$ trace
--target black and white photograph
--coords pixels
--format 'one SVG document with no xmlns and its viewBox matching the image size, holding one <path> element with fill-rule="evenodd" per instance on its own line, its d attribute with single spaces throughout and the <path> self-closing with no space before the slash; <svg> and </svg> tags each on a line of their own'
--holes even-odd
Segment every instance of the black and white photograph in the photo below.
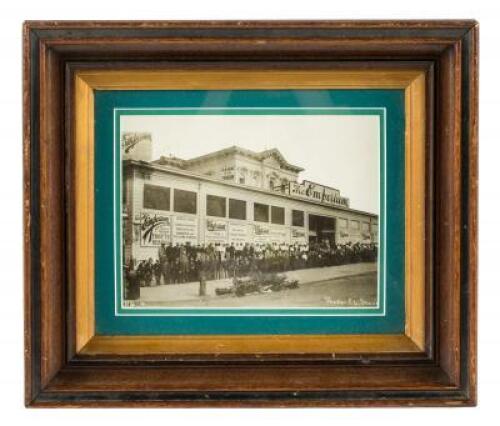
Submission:
<svg viewBox="0 0 500 426">
<path fill-rule="evenodd" d="M 123 306 L 155 308 L 351 308 L 377 307 L 379 301 L 379 245 L 381 122 L 378 115 L 360 114 L 283 115 L 163 114 L 155 115 L 129 114 L 120 116 L 122 231 Z"/>
</svg>

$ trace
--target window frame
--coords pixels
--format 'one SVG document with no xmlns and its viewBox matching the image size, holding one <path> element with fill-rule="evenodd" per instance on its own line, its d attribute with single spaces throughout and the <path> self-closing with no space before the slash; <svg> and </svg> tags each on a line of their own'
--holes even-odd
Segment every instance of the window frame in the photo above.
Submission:
<svg viewBox="0 0 500 426">
<path fill-rule="evenodd" d="M 304 210 L 300 210 L 292 209 L 291 212 L 291 225 L 293 226 L 305 228 L 305 212 Z M 302 214 L 301 220 L 302 224 L 300 225 L 296 225 L 294 219 L 294 212 L 298 212 Z"/>
<path fill-rule="evenodd" d="M 148 183 L 144 183 L 143 189 L 142 206 L 145 209 L 165 211 L 171 211 L 172 205 L 171 204 L 172 188 L 170 187 L 162 187 L 164 186 Z M 146 195 L 147 191 L 151 190 L 153 188 L 158 189 L 162 191 L 168 192 L 168 197 L 164 198 L 165 199 L 166 199 L 168 204 L 168 208 L 166 209 L 155 206 L 146 205 Z"/>
<path fill-rule="evenodd" d="M 232 198 L 228 198 L 228 217 L 229 219 L 240 220 L 247 220 L 247 201 L 245 200 L 240 200 Z M 237 217 L 232 217 L 231 214 L 231 202 L 243 203 L 244 209 L 243 207 L 244 216 L 243 218 Z"/>
<path fill-rule="evenodd" d="M 270 213 L 270 220 L 271 224 L 281 225 L 285 225 L 286 220 L 285 219 L 285 209 L 284 207 L 276 206 L 272 206 L 271 204 Z M 275 222 L 274 219 L 274 213 L 277 209 L 278 210 L 282 211 L 282 222 Z"/>
<path fill-rule="evenodd" d="M 195 216 L 198 212 L 198 193 L 194 191 L 186 190 L 178 188 L 174 188 L 173 201 L 173 212 L 177 213 L 190 214 L 195 214 Z M 177 196 L 175 194 L 179 192 L 193 194 L 195 195 L 194 200 L 194 213 L 190 211 L 177 210 L 176 205 Z"/>
<path fill-rule="evenodd" d="M 222 196 L 209 194 L 206 194 L 205 200 L 206 202 L 206 212 L 205 212 L 207 217 L 213 217 L 226 218 L 227 216 L 227 198 Z M 218 199 L 223 200 L 224 204 L 223 209 L 223 215 L 219 215 L 209 214 L 209 197 L 213 198 L 214 199 Z"/>
<path fill-rule="evenodd" d="M 271 207 L 267 204 L 265 204 L 254 202 L 253 205 L 253 216 L 254 222 L 267 223 L 269 223 L 270 219 L 270 214 L 269 207 Z M 261 206 L 266 207 L 267 211 L 266 217 L 267 215 L 267 220 L 265 221 L 256 219 L 256 208 L 257 206 Z"/>
</svg>

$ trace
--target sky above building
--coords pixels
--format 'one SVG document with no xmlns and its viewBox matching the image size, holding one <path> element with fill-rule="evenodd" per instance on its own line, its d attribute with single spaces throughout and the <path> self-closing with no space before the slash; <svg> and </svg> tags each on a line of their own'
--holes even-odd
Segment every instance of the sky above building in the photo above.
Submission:
<svg viewBox="0 0 500 426">
<path fill-rule="evenodd" d="M 360 115 L 304 115 L 300 116 L 268 115 L 243 115 L 239 116 L 217 115 L 164 115 L 140 116 L 121 116 L 120 132 L 150 132 L 152 136 L 153 159 L 170 155 L 185 159 L 192 158 L 235 145 L 255 151 L 277 148 L 289 163 L 305 168 L 299 175 L 299 181 L 305 179 L 339 189 L 342 196 L 348 197 L 352 208 L 378 214 L 379 210 L 379 170 L 380 136 L 378 116 Z"/>
</svg>

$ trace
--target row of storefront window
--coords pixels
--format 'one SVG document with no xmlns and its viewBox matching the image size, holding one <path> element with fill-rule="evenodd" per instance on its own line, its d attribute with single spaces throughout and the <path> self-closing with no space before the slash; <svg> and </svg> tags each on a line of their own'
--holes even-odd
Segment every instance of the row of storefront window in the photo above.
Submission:
<svg viewBox="0 0 500 426">
<path fill-rule="evenodd" d="M 228 217 L 231 219 L 247 220 L 246 201 L 218 196 L 212 195 L 207 195 L 206 202 L 206 215 L 213 217 Z M 155 185 L 145 184 L 143 195 L 143 207 L 149 209 L 171 211 L 171 188 Z M 254 203 L 254 221 L 285 225 L 285 208 L 259 203 Z M 197 192 L 189 191 L 178 189 L 173 189 L 173 212 L 195 214 L 197 213 Z M 292 214 L 291 221 L 293 226 L 304 227 L 304 212 L 299 210 L 292 210 Z"/>
<path fill-rule="evenodd" d="M 207 195 L 206 202 L 206 216 L 245 220 L 247 219 L 247 201 L 212 195 Z M 144 184 L 143 207 L 149 209 L 171 211 L 171 188 L 156 185 Z M 254 221 L 268 223 L 285 225 L 285 208 L 254 202 L 253 205 Z M 173 189 L 173 211 L 180 213 L 197 214 L 197 192 L 189 191 L 178 189 Z M 304 211 L 298 210 L 291 210 L 291 226 L 304 227 L 305 223 L 305 216 Z M 356 220 L 350 220 L 350 226 L 352 229 L 359 230 L 360 222 Z M 348 223 L 348 219 L 339 219 L 339 228 L 347 228 Z M 370 223 L 362 222 L 362 231 L 368 231 L 370 227 Z M 373 225 L 374 231 L 377 225 Z"/>
</svg>

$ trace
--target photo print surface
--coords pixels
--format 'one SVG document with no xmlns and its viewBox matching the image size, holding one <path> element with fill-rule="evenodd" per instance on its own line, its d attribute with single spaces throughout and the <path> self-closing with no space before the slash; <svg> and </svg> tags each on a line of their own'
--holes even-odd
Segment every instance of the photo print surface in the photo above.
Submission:
<svg viewBox="0 0 500 426">
<path fill-rule="evenodd" d="M 124 307 L 272 307 L 283 308 L 320 307 L 325 308 L 376 307 L 378 303 L 378 257 L 379 243 L 381 122 L 380 115 L 360 115 L 336 114 L 336 110 L 309 109 L 298 115 L 268 114 L 252 115 L 252 110 L 246 110 L 244 115 L 213 114 L 201 115 L 203 109 L 194 110 L 192 115 L 175 115 L 175 109 L 156 115 L 133 114 L 121 116 L 119 120 L 122 174 L 123 299 Z"/>
</svg>

